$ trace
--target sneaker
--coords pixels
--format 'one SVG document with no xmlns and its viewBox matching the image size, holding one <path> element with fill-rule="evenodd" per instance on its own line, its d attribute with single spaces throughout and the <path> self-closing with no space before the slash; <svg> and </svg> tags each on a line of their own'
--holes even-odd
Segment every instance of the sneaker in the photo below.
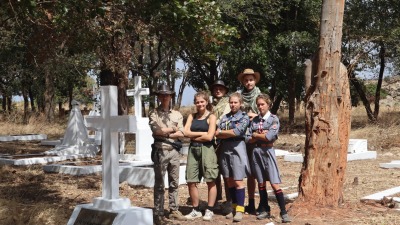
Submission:
<svg viewBox="0 0 400 225">
<path fill-rule="evenodd" d="M 201 212 L 194 209 L 193 208 L 192 213 L 191 211 L 188 215 L 184 215 L 186 216 L 184 217 L 188 219 L 191 220 L 202 217 L 202 213 Z"/>
<path fill-rule="evenodd" d="M 233 219 L 234 216 L 232 211 L 228 213 L 225 217 L 227 219 Z"/>
<path fill-rule="evenodd" d="M 233 218 L 233 222 L 240 222 L 243 218 L 243 213 L 241 212 L 236 212 L 235 216 Z"/>
<path fill-rule="evenodd" d="M 171 210 L 169 214 L 169 219 L 173 219 L 181 221 L 185 221 L 188 219 L 184 216 L 183 216 L 181 212 L 177 210 Z"/>
<path fill-rule="evenodd" d="M 287 213 L 281 215 L 282 221 L 282 223 L 290 223 L 291 221 L 291 220 Z"/>
<path fill-rule="evenodd" d="M 206 221 L 211 221 L 214 214 L 213 211 L 212 211 L 208 209 L 206 209 L 205 214 L 203 217 L 203 220 Z"/>
<path fill-rule="evenodd" d="M 259 220 L 261 220 L 271 218 L 270 212 L 264 211 L 260 213 L 256 218 Z"/>
</svg>

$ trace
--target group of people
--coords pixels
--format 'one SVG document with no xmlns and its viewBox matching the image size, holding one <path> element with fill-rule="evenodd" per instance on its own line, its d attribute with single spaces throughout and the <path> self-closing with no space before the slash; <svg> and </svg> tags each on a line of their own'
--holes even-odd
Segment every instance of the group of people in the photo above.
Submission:
<svg viewBox="0 0 400 225">
<path fill-rule="evenodd" d="M 269 181 L 274 192 L 280 209 L 280 215 L 284 223 L 292 222 L 285 208 L 284 194 L 279 186 L 281 181 L 273 144 L 278 137 L 280 123 L 278 117 L 270 113 L 271 100 L 267 94 L 262 93 L 256 85 L 260 80 L 260 74 L 251 69 L 246 69 L 237 76 L 245 88 L 240 92 L 234 92 L 228 96 L 229 89 L 222 80 L 218 80 L 211 86 L 212 102 L 207 92 L 201 91 L 195 94 L 194 101 L 196 112 L 189 115 L 184 126 L 182 113 L 170 108 L 170 101 L 174 94 L 166 85 L 161 85 L 156 92 L 160 105 L 149 113 L 150 125 L 155 141 L 152 147 L 152 159 L 154 163 L 155 180 L 154 191 L 154 224 L 161 224 L 164 219 L 164 180 L 165 172 L 168 171 L 169 219 L 186 220 L 201 218 L 206 221 L 212 220 L 214 213 L 214 207 L 217 201 L 222 199 L 222 185 L 225 189 L 226 200 L 232 206 L 225 218 L 238 222 L 242 221 L 244 212 L 255 215 L 261 220 L 271 217 L 266 188 L 266 181 Z M 186 179 L 193 209 L 189 214 L 183 215 L 178 209 L 178 195 L 180 155 L 177 150 L 180 144 L 176 141 L 182 137 L 190 138 L 190 145 L 187 158 Z M 199 206 L 199 194 L 197 185 L 202 180 L 207 183 L 208 191 L 207 207 L 203 216 Z M 254 199 L 256 184 L 257 179 L 260 201 L 256 209 Z M 245 208 L 245 178 L 247 178 L 248 198 L 248 204 Z M 224 186 L 221 181 L 221 174 L 224 180 Z"/>
</svg>

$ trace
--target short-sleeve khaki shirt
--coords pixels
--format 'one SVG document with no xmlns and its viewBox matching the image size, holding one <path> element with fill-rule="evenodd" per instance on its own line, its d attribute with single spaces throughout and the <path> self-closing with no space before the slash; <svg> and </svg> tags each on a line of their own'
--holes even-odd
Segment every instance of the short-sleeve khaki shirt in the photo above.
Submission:
<svg viewBox="0 0 400 225">
<path fill-rule="evenodd" d="M 176 126 L 179 131 L 184 132 L 183 121 L 183 117 L 181 113 L 175 110 L 169 109 L 171 110 L 166 111 L 162 110 L 159 106 L 158 108 L 151 110 L 149 114 L 149 124 L 151 129 L 153 133 L 157 130 L 159 130 L 163 128 L 166 128 Z M 161 148 L 168 150 L 172 146 L 168 144 L 163 142 L 155 142 L 156 147 Z M 163 137 L 165 136 L 154 136 L 155 139 L 167 140 L 174 143 L 174 139 L 168 138 Z"/>
</svg>

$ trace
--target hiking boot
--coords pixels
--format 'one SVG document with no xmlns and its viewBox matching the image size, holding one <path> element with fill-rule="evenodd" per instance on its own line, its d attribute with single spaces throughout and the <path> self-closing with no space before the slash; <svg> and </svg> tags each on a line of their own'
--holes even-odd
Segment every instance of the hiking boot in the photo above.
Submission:
<svg viewBox="0 0 400 225">
<path fill-rule="evenodd" d="M 291 220 L 287 213 L 281 215 L 282 221 L 282 223 L 290 223 L 291 221 Z"/>
<path fill-rule="evenodd" d="M 211 221 L 214 214 L 213 211 L 212 211 L 208 209 L 206 209 L 205 214 L 203 217 L 203 220 L 206 221 Z"/>
<path fill-rule="evenodd" d="M 270 212 L 264 211 L 260 213 L 256 218 L 259 220 L 261 220 L 271 218 Z"/>
<path fill-rule="evenodd" d="M 185 218 L 189 219 L 190 220 L 191 220 L 202 217 L 202 213 L 201 212 L 194 209 L 193 208 L 192 212 L 188 213 L 190 214 L 185 215 Z"/>
<path fill-rule="evenodd" d="M 233 218 L 233 222 L 240 222 L 243 218 L 243 213 L 241 212 L 236 212 L 235 216 Z"/>
<path fill-rule="evenodd" d="M 233 219 L 234 216 L 232 211 L 228 213 L 225 217 L 227 219 Z"/>
<path fill-rule="evenodd" d="M 171 210 L 169 214 L 169 219 L 173 219 L 181 221 L 185 221 L 188 219 L 184 216 L 183 216 L 181 212 L 177 210 Z"/>
<path fill-rule="evenodd" d="M 245 213 L 251 214 L 255 214 L 256 212 L 256 210 L 254 206 L 247 205 L 249 206 L 245 206 Z"/>
</svg>

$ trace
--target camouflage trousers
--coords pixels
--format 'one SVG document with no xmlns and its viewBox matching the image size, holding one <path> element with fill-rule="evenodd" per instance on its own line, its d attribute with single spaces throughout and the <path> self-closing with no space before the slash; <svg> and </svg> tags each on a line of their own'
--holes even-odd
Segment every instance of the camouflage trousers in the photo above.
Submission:
<svg viewBox="0 0 400 225">
<path fill-rule="evenodd" d="M 160 216 L 164 215 L 164 200 L 165 188 L 164 181 L 165 173 L 168 172 L 168 182 L 169 210 L 178 210 L 179 204 L 178 194 L 179 180 L 180 157 L 180 153 L 175 150 L 164 150 L 158 149 L 156 157 L 157 158 L 154 164 L 155 181 L 154 188 L 154 214 Z"/>
</svg>

